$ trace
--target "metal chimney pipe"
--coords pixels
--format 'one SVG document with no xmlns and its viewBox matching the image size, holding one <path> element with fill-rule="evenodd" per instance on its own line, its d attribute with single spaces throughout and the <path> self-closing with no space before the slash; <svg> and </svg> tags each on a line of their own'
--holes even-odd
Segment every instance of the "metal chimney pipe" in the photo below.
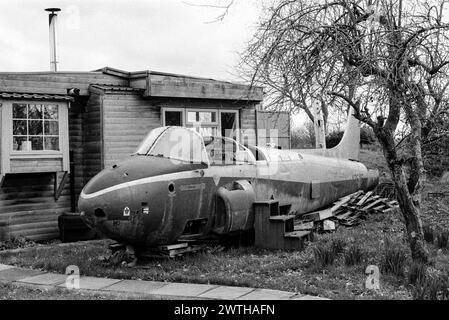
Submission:
<svg viewBox="0 0 449 320">
<path fill-rule="evenodd" d="M 57 12 L 61 11 L 61 9 L 59 8 L 48 8 L 44 10 L 50 12 L 49 15 L 49 25 L 50 47 L 50 69 L 53 73 L 57 71 L 57 53 L 56 32 Z"/>
</svg>

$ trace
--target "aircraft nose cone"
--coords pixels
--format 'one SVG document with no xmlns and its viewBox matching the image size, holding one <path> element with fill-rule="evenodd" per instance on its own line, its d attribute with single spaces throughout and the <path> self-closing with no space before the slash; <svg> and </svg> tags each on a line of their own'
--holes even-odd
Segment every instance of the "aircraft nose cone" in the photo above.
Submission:
<svg viewBox="0 0 449 320">
<path fill-rule="evenodd" d="M 99 173 L 90 180 L 85 186 L 82 192 L 86 195 L 92 194 L 99 191 L 103 190 L 124 182 L 124 176 L 120 174 L 119 170 L 109 169 L 105 169 Z"/>
</svg>

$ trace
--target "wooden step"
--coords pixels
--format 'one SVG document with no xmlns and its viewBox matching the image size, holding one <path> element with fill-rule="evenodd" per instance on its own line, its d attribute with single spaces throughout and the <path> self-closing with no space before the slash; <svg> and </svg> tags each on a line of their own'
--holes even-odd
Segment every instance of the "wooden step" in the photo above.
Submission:
<svg viewBox="0 0 449 320">
<path fill-rule="evenodd" d="M 284 237 L 289 238 L 302 238 L 307 237 L 312 234 L 311 231 L 292 231 L 294 232 L 289 232 L 284 235 Z"/>
<path fill-rule="evenodd" d="M 279 215 L 275 216 L 272 216 L 268 219 L 271 221 L 287 221 L 291 219 L 295 219 L 295 215 Z"/>
</svg>

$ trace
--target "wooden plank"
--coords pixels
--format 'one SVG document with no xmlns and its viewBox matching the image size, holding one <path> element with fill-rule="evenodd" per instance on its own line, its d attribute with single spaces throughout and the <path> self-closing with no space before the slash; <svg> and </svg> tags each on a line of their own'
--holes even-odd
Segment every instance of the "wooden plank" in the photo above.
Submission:
<svg viewBox="0 0 449 320">
<path fill-rule="evenodd" d="M 314 228 L 314 222 L 312 221 L 310 222 L 305 222 L 297 224 L 294 225 L 294 230 L 297 231 L 301 231 L 310 230 Z"/>
<path fill-rule="evenodd" d="M 389 200 L 386 198 L 381 198 L 383 199 L 379 199 L 373 202 L 362 208 L 360 209 L 363 211 L 365 211 L 373 207 L 379 203 L 383 201 Z"/>
<path fill-rule="evenodd" d="M 180 244 L 164 245 L 157 247 L 161 250 L 172 250 L 177 249 L 184 248 L 188 247 L 188 243 L 178 243 Z"/>
<path fill-rule="evenodd" d="M 68 173 L 69 172 L 65 171 L 63 176 L 59 185 L 55 191 L 55 195 L 54 196 L 56 201 L 61 195 L 62 191 L 65 186 L 68 177 Z M 57 178 L 57 175 L 54 177 Z"/>
<path fill-rule="evenodd" d="M 363 205 L 366 200 L 370 197 L 373 192 L 374 191 L 370 191 L 366 193 L 359 202 L 356 203 L 357 206 L 359 206 Z"/>
</svg>

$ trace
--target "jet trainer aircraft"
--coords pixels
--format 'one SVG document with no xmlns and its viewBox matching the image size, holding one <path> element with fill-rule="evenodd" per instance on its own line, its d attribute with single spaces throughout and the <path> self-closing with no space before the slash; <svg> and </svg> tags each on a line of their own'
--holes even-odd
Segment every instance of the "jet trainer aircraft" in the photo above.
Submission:
<svg viewBox="0 0 449 320">
<path fill-rule="evenodd" d="M 328 206 L 340 198 L 361 189 L 366 190 L 372 189 L 378 182 L 378 172 L 369 170 L 358 160 L 360 126 L 350 110 L 347 127 L 342 140 L 336 148 L 325 150 L 282 150 L 259 146 L 246 147 L 232 139 L 221 137 L 203 137 L 193 129 L 182 127 L 162 127 L 152 130 L 139 146 L 136 152 L 124 160 L 103 170 L 90 180 L 81 192 L 78 206 L 84 221 L 90 226 L 110 238 L 133 246 L 149 247 L 166 244 L 171 244 L 180 239 L 195 239 L 211 235 L 223 235 L 253 229 L 254 220 L 253 203 L 257 201 L 275 199 L 282 203 L 290 205 L 289 214 L 299 215 Z"/>
</svg>

